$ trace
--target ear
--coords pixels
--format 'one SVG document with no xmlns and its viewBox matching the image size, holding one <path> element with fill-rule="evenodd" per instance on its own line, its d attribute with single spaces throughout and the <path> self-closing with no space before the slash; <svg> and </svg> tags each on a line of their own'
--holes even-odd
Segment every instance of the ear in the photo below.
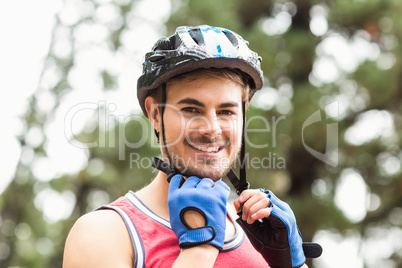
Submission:
<svg viewBox="0 0 402 268">
<path fill-rule="evenodd" d="M 155 130 L 160 131 L 160 121 L 161 123 L 160 116 L 159 108 L 158 104 L 153 97 L 149 96 L 148 96 L 145 101 L 145 108 L 149 119 Z"/>
</svg>

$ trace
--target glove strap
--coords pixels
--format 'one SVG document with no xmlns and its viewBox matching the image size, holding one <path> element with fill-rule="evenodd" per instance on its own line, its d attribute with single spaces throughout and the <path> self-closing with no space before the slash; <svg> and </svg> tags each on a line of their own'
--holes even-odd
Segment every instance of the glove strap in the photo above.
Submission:
<svg viewBox="0 0 402 268">
<path fill-rule="evenodd" d="M 211 226 L 205 226 L 205 227 L 193 229 L 187 232 L 181 237 L 180 236 L 179 242 L 180 248 L 184 249 L 194 247 L 199 245 L 206 244 L 210 242 L 215 238 L 216 234 L 215 228 Z M 213 246 L 217 247 L 221 252 L 222 248 L 218 247 L 215 245 Z M 187 242 L 182 242 L 182 241 L 186 241 Z"/>
</svg>

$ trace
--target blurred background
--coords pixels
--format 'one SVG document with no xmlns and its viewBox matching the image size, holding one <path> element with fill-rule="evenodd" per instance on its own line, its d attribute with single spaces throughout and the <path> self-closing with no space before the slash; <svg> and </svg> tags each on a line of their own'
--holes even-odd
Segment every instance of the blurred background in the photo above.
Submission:
<svg viewBox="0 0 402 268">
<path fill-rule="evenodd" d="M 35 0 L 15 0 L 0 2 L 0 87 L 3 94 L 0 101 L 1 130 L 0 135 L 0 267 L 61 267 L 65 238 L 77 218 L 101 205 L 109 203 L 129 190 L 136 190 L 147 184 L 156 174 L 149 161 L 160 153 L 151 128 L 141 113 L 136 98 L 136 81 L 141 73 L 143 57 L 159 37 L 171 35 L 177 26 L 206 24 L 228 28 L 239 33 L 261 57 L 266 86 L 253 98 L 248 114 L 248 158 L 261 163 L 248 167 L 248 178 L 253 188 L 269 188 L 293 207 L 304 241 L 316 241 L 325 248 L 322 257 L 309 263 L 309 267 L 371 267 L 402 267 L 402 150 L 402 66 L 400 41 L 402 36 L 402 2 L 398 0 L 221 0 Z"/>
</svg>

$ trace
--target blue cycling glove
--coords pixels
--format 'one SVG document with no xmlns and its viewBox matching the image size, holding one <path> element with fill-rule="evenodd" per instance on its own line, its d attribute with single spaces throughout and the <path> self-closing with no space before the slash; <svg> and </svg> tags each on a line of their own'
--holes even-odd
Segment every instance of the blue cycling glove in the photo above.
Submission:
<svg viewBox="0 0 402 268">
<path fill-rule="evenodd" d="M 230 189 L 224 182 L 220 181 L 214 182 L 208 178 L 201 179 L 197 177 L 192 176 L 184 180 L 183 176 L 178 174 L 173 176 L 170 181 L 168 196 L 168 202 L 170 222 L 172 228 L 179 240 L 179 244 L 181 248 L 188 248 L 203 244 L 210 244 L 222 251 L 224 242 L 226 223 L 226 203 L 230 193 Z M 184 215 L 187 211 L 195 211 L 202 215 L 205 221 L 205 226 L 196 228 L 192 228 L 188 222 L 186 222 Z"/>
<path fill-rule="evenodd" d="M 320 245 L 315 243 L 303 243 L 301 235 L 297 226 L 294 214 L 289 205 L 279 199 L 271 191 L 264 191 L 270 200 L 270 205 L 273 209 L 268 217 L 250 224 L 240 218 L 236 220 L 246 233 L 256 250 L 260 252 L 271 268 L 292 268 L 301 266 L 306 262 L 306 257 L 313 258 L 319 257 L 322 253 L 322 249 Z M 237 213 L 241 215 L 241 210 Z"/>
</svg>

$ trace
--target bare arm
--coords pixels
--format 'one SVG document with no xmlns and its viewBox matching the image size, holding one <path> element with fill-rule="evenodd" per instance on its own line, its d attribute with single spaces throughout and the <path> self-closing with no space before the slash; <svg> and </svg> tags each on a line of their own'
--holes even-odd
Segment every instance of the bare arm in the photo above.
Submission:
<svg viewBox="0 0 402 268">
<path fill-rule="evenodd" d="M 89 213 L 83 216 L 77 221 L 71 230 L 67 239 L 64 252 L 63 265 L 64 268 L 84 268 L 95 267 L 99 268 L 106 267 L 116 267 L 120 268 L 129 267 L 133 267 L 134 260 L 133 249 L 128 232 L 121 218 L 115 211 L 103 210 Z"/>
<path fill-rule="evenodd" d="M 184 250 L 181 251 L 172 268 L 185 268 L 189 267 L 196 268 L 200 268 L 213 267 L 219 252 L 216 248 L 210 245 L 205 244 L 200 246 L 195 247 Z M 307 268 L 309 267 L 305 264 L 299 268 Z"/>
<path fill-rule="evenodd" d="M 172 267 L 175 268 L 186 268 L 190 267 L 195 268 L 202 268 L 213 267 L 214 264 L 219 252 L 218 249 L 213 246 L 206 244 L 182 250 L 179 255 Z"/>
</svg>

